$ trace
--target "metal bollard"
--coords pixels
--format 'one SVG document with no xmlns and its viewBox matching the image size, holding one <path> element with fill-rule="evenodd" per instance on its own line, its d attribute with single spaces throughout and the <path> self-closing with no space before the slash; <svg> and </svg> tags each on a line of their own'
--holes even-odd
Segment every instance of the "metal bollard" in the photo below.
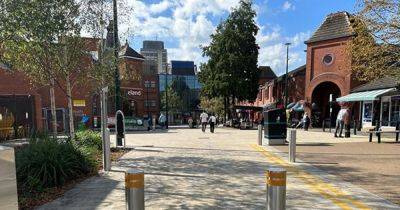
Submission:
<svg viewBox="0 0 400 210">
<path fill-rule="evenodd" d="M 130 169 L 126 171 L 125 176 L 125 183 L 126 205 L 126 209 L 129 210 L 144 210 L 144 173 L 142 170 L 134 169 Z"/>
<path fill-rule="evenodd" d="M 296 161 L 296 131 L 297 130 L 293 129 L 291 130 L 290 131 L 290 135 L 287 137 L 291 138 L 289 140 L 289 161 L 293 163 Z"/>
<path fill-rule="evenodd" d="M 106 128 L 105 131 L 103 142 L 103 170 L 106 171 L 110 171 L 111 169 L 110 149 L 110 132 L 109 128 Z"/>
<path fill-rule="evenodd" d="M 262 126 L 260 123 L 258 126 L 258 145 L 262 145 Z"/>
<path fill-rule="evenodd" d="M 286 170 L 282 168 L 271 168 L 267 170 L 267 193 L 266 197 L 267 203 L 267 210 L 285 210 L 286 206 Z"/>
</svg>

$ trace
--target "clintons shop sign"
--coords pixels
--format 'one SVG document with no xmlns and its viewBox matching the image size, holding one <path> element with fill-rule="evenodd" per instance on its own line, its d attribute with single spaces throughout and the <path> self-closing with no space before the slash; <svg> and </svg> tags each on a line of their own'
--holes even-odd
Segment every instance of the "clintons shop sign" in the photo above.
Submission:
<svg viewBox="0 0 400 210">
<path fill-rule="evenodd" d="M 141 89 L 126 89 L 126 92 L 127 96 L 132 97 L 138 96 L 142 96 L 143 92 L 143 90 Z"/>
</svg>

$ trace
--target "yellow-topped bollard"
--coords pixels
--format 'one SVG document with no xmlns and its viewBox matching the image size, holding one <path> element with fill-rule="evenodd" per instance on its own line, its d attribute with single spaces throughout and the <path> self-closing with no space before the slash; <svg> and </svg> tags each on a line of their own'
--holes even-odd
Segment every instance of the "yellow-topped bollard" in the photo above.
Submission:
<svg viewBox="0 0 400 210">
<path fill-rule="evenodd" d="M 267 203 L 267 210 L 284 210 L 286 205 L 286 170 L 282 168 L 269 168 L 266 173 L 267 193 L 266 197 Z"/>
<path fill-rule="evenodd" d="M 125 181 L 126 203 L 126 209 L 129 210 L 144 210 L 144 173 L 142 170 L 134 169 L 130 169 L 126 171 L 125 176 Z"/>
</svg>

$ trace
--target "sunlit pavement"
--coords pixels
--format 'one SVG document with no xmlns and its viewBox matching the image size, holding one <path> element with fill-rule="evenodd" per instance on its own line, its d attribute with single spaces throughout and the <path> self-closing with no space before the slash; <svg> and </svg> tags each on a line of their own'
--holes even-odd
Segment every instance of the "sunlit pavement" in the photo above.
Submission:
<svg viewBox="0 0 400 210">
<path fill-rule="evenodd" d="M 146 209 L 265 209 L 265 171 L 268 167 L 273 165 L 286 168 L 288 172 L 287 193 L 287 209 L 400 209 L 399 207 L 354 185 L 342 181 L 339 177 L 330 175 L 306 163 L 288 164 L 286 154 L 272 147 L 260 147 L 255 145 L 258 131 L 217 128 L 214 134 L 208 132 L 202 133 L 200 129 L 184 129 L 180 128 L 167 131 L 154 131 L 128 134 L 126 143 L 128 147 L 136 148 L 124 156 L 118 162 L 114 163 L 112 172 L 88 179 L 68 192 L 61 198 L 42 207 L 44 209 L 125 209 L 124 178 L 123 173 L 119 172 L 131 167 L 140 168 L 145 171 L 145 201 Z"/>
</svg>

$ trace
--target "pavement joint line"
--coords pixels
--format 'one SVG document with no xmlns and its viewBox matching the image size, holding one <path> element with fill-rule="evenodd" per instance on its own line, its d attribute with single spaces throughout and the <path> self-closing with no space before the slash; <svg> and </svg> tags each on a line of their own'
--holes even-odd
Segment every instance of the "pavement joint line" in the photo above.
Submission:
<svg viewBox="0 0 400 210">
<path fill-rule="evenodd" d="M 346 210 L 349 209 L 354 209 L 350 206 L 356 207 L 357 209 L 361 209 L 365 210 L 370 209 L 367 205 L 353 198 L 349 195 L 345 193 L 341 190 L 329 183 L 327 183 L 323 180 L 315 176 L 296 166 L 289 163 L 271 152 L 268 151 L 264 148 L 253 143 L 251 146 L 257 151 L 258 151 L 262 154 L 274 164 L 280 165 L 286 168 L 287 172 L 292 172 L 296 177 L 301 179 L 313 190 L 332 202 L 339 207 Z"/>
</svg>

